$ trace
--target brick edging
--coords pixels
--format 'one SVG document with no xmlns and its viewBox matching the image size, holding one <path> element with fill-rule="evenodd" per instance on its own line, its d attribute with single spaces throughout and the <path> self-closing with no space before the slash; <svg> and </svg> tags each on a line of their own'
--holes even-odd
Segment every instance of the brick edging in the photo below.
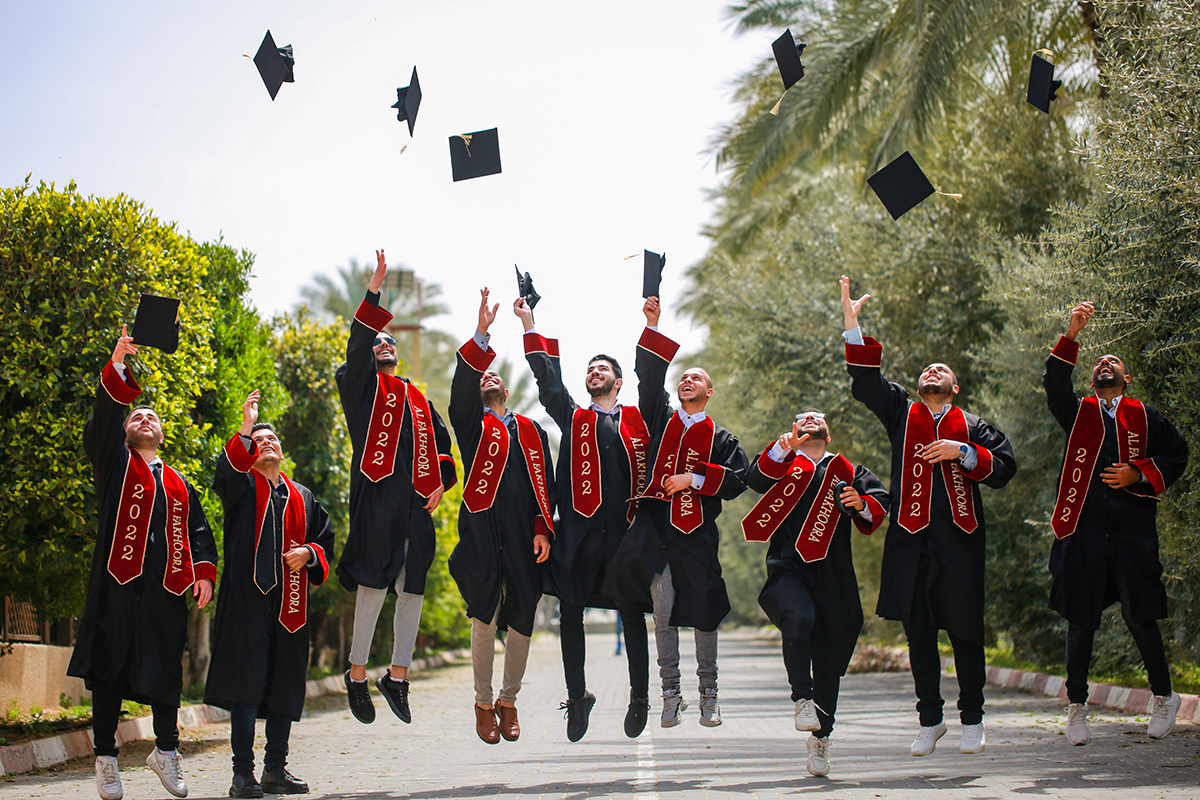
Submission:
<svg viewBox="0 0 1200 800">
<path fill-rule="evenodd" d="M 0 776 L 27 772 L 56 765 L 77 757 L 91 757 L 93 753 L 92 729 L 88 727 L 36 740 L 0 747 Z M 193 704 L 180 707 L 178 715 L 178 724 L 181 731 L 229 719 L 228 710 L 205 704 Z M 152 716 L 146 716 L 123 720 L 118 724 L 116 739 L 118 747 L 130 741 L 154 738 Z M 455 650 L 422 659 L 414 659 L 409 668 L 413 673 L 442 667 L 449 661 L 469 657 L 469 650 Z M 345 691 L 343 675 L 334 675 L 323 679 L 306 681 L 306 698 L 314 698 L 325 694 Z M 368 670 L 368 678 L 378 678 L 387 672 L 387 666 Z"/>
</svg>

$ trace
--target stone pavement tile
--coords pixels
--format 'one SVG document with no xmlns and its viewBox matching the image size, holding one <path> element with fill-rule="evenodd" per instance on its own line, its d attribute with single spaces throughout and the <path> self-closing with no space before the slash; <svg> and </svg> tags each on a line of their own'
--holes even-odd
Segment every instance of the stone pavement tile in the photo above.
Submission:
<svg viewBox="0 0 1200 800">
<path fill-rule="evenodd" d="M 524 688 L 517 699 L 523 733 L 518 743 L 483 744 L 474 733 L 472 681 L 469 664 L 455 665 L 414 679 L 412 689 L 413 725 L 403 725 L 377 696 L 378 721 L 368 727 L 352 719 L 340 695 L 309 702 L 305 718 L 293 727 L 290 769 L 314 788 L 308 797 L 356 800 L 471 798 L 666 799 L 835 797 L 840 798 L 1091 798 L 1127 800 L 1200 796 L 1200 736 L 1195 725 L 1183 724 L 1166 740 L 1149 741 L 1145 718 L 1104 711 L 1092 715 L 1092 743 L 1075 749 L 1065 742 L 1061 702 L 1012 689 L 987 688 L 987 751 L 973 756 L 958 754 L 959 724 L 951 712 L 948 732 L 932 756 L 914 760 L 907 753 L 917 725 L 910 675 L 902 673 L 852 675 L 844 679 L 832 744 L 830 777 L 816 779 L 805 772 L 807 734 L 795 731 L 779 644 L 734 632 L 721 635 L 720 692 L 724 725 L 711 729 L 700 727 L 691 636 L 682 636 L 684 687 L 690 706 L 680 727 L 659 728 L 660 694 L 652 688 L 650 722 L 639 740 L 624 737 L 623 720 L 628 700 L 626 659 L 613 655 L 613 635 L 588 635 L 588 681 L 598 699 L 587 736 L 579 743 L 568 743 L 560 703 L 566 697 L 556 636 L 535 636 Z M 185 772 L 193 798 L 225 797 L 230 782 L 228 724 L 215 724 L 201 729 L 183 745 Z M 0 779 L 0 800 L 95 797 L 91 759 L 76 759 L 49 771 Z M 152 744 L 146 741 L 122 747 L 121 763 L 126 799 L 166 798 L 156 776 L 141 765 Z M 942 683 L 952 711 L 957 687 L 949 675 Z M 262 755 L 261 723 L 255 753 Z"/>
</svg>

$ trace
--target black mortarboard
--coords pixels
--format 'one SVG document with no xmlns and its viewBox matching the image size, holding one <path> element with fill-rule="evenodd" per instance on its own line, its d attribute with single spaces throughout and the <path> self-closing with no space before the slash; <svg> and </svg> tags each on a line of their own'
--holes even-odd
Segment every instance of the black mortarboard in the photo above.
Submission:
<svg viewBox="0 0 1200 800">
<path fill-rule="evenodd" d="M 391 108 L 398 109 L 397 120 L 402 121 L 407 120 L 410 136 L 412 136 L 419 107 L 422 98 L 416 67 L 414 66 L 409 86 L 397 89 L 397 102 Z"/>
<path fill-rule="evenodd" d="M 642 296 L 646 298 L 653 296 L 659 296 L 661 278 L 665 262 L 665 252 L 661 255 L 645 250 L 644 255 L 643 287 Z"/>
<path fill-rule="evenodd" d="M 525 299 L 527 307 L 532 311 L 541 298 L 534 288 L 530 274 L 527 272 L 523 275 L 517 266 L 513 265 L 516 272 L 519 296 Z"/>
<path fill-rule="evenodd" d="M 841 495 L 849 485 L 843 480 L 838 480 L 833 488 L 833 494 L 835 506 L 840 513 L 847 515 L 851 515 L 855 512 L 841 501 Z"/>
<path fill-rule="evenodd" d="M 281 48 L 277 47 L 269 30 L 268 30 L 253 60 L 273 101 L 283 82 L 294 82 L 294 58 L 291 44 Z"/>
<path fill-rule="evenodd" d="M 779 71 L 784 84 L 785 91 L 799 81 L 805 74 L 804 67 L 801 61 L 801 54 L 807 45 L 803 42 L 796 44 L 789 28 L 786 32 L 773 42 L 772 47 Z"/>
<path fill-rule="evenodd" d="M 1050 102 L 1056 99 L 1056 92 L 1062 85 L 1062 81 L 1053 79 L 1055 65 L 1035 54 L 1032 58 L 1028 87 L 1027 101 L 1045 113 L 1050 114 Z"/>
<path fill-rule="evenodd" d="M 935 193 L 935 189 L 907 150 L 899 157 L 868 178 L 868 183 L 883 203 L 894 220 L 898 219 L 929 196 Z"/>
<path fill-rule="evenodd" d="M 177 352 L 179 340 L 179 328 L 178 315 L 180 303 L 178 299 L 142 294 L 140 300 L 134 323 L 132 336 L 135 344 L 153 347 L 169 354 Z"/>
<path fill-rule="evenodd" d="M 500 173 L 501 167 L 497 128 L 467 134 L 455 135 L 449 138 L 453 180 L 458 181 Z"/>
</svg>

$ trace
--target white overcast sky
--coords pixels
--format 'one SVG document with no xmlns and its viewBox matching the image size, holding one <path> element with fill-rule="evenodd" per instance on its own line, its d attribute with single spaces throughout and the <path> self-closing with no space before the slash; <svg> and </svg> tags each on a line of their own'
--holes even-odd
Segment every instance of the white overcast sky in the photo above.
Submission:
<svg viewBox="0 0 1200 800">
<path fill-rule="evenodd" d="M 694 350 L 699 335 L 674 318 L 684 286 L 683 270 L 702 257 L 708 241 L 699 234 L 714 212 L 705 195 L 720 180 L 707 145 L 719 126 L 734 119 L 733 80 L 770 53 L 770 30 L 736 38 L 724 10 L 728 0 L 617 0 L 605 3 L 517 0 L 206 2 L 60 2 L 53 0 L 0 0 L 0 183 L 15 187 L 26 175 L 62 186 L 73 179 L 85 195 L 130 195 L 198 241 L 216 240 L 256 253 L 252 300 L 264 315 L 292 308 L 310 277 L 356 259 L 372 264 L 374 247 L 442 286 L 453 313 L 429 322 L 465 339 L 475 327 L 479 286 L 488 285 L 503 305 L 492 335 L 496 350 L 520 361 L 520 323 L 508 309 L 515 295 L 514 262 L 530 272 L 543 299 L 537 310 L 538 331 L 561 340 L 569 387 L 582 395 L 583 360 L 598 351 L 609 351 L 630 367 L 641 325 L 640 258 L 622 260 L 644 248 L 666 253 L 663 331 Z M 448 136 L 498 126 L 503 174 L 452 183 Z M 294 45 L 296 79 L 272 103 L 250 59 L 268 27 L 279 45 Z M 416 65 L 424 97 L 413 139 L 390 107 Z"/>
</svg>

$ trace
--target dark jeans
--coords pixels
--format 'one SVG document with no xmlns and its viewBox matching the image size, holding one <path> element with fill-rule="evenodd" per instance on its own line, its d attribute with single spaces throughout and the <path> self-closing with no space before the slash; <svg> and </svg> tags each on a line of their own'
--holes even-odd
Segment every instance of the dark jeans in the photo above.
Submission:
<svg viewBox="0 0 1200 800">
<path fill-rule="evenodd" d="M 1156 621 L 1134 622 L 1129 615 L 1129 591 L 1123 568 L 1118 559 L 1110 559 L 1109 564 L 1110 575 L 1115 577 L 1124 621 L 1143 660 L 1152 693 L 1158 696 L 1171 695 L 1172 684 L 1161 633 Z M 1066 685 L 1069 703 L 1086 703 L 1088 699 L 1088 676 L 1094 640 L 1095 630 L 1076 623 L 1068 623 L 1066 654 L 1067 678 Z"/>
<path fill-rule="evenodd" d="M 231 725 L 230 740 L 233 756 L 233 772 L 238 773 L 254 772 L 254 759 L 253 748 L 257 707 L 249 704 L 233 704 L 230 710 Z M 264 769 L 270 771 L 286 766 L 289 750 L 289 740 L 292 721 L 287 715 L 277 714 L 268 714 L 265 725 L 266 744 L 264 754 Z"/>
<path fill-rule="evenodd" d="M 93 683 L 92 690 L 94 756 L 116 756 L 120 753 L 116 745 L 116 732 L 120 717 L 123 695 L 127 693 L 123 686 L 105 683 Z M 177 750 L 179 742 L 177 723 L 178 707 L 160 703 L 152 703 L 153 725 L 157 748 L 164 752 Z"/>
<path fill-rule="evenodd" d="M 814 662 L 811 642 L 807 640 L 784 638 L 782 644 L 784 661 L 791 690 L 791 698 L 793 702 L 803 699 L 813 700 L 817 707 L 817 715 L 822 728 L 813 734 L 818 738 L 828 737 L 832 733 L 841 678 L 822 663 L 825 659 L 818 659 Z"/>
<path fill-rule="evenodd" d="M 584 607 L 566 603 L 560 603 L 560 642 L 565 679 L 569 699 L 581 699 L 586 692 L 585 663 L 585 635 L 583 621 Z M 625 646 L 631 691 L 630 698 L 648 698 L 648 640 L 644 614 L 640 612 L 619 611 L 624 630 Z"/>
<path fill-rule="evenodd" d="M 943 721 L 943 700 L 940 694 L 941 664 L 938 648 L 938 632 L 929 610 L 925 586 L 927 571 L 927 556 L 921 556 L 909 621 L 904 627 L 909 649 L 910 665 L 918 701 L 916 706 L 921 726 L 928 727 L 935 726 Z M 958 708 L 962 725 L 980 724 L 983 718 L 984 688 L 986 681 L 986 663 L 983 644 L 970 642 L 950 633 L 949 638 L 953 649 L 955 668 L 959 686 Z"/>
</svg>

